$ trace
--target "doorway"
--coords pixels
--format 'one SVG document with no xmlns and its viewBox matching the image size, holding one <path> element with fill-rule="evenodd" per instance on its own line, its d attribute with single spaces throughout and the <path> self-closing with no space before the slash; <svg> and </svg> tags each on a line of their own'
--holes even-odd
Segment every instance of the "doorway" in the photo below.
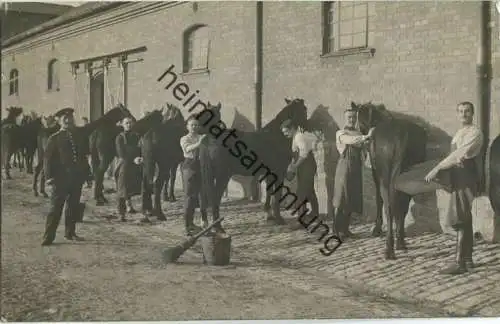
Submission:
<svg viewBox="0 0 500 324">
<path fill-rule="evenodd" d="M 104 115 L 104 75 L 103 71 L 96 71 L 91 74 L 90 80 L 89 92 L 90 98 L 90 121 L 94 121 L 98 119 Z"/>
</svg>

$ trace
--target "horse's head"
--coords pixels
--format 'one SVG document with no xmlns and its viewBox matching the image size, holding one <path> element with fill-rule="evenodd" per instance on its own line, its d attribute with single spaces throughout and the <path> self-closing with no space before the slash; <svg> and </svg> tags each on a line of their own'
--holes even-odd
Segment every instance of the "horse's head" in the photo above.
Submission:
<svg viewBox="0 0 500 324">
<path fill-rule="evenodd" d="M 131 118 L 135 123 L 136 119 L 135 118 L 132 114 L 122 103 L 118 103 L 117 105 L 108 111 L 105 115 L 105 116 L 108 120 L 114 124 L 115 124 L 120 121 L 127 117 L 127 118 Z"/>
<path fill-rule="evenodd" d="M 167 103 L 166 106 L 162 107 L 162 112 L 163 122 L 170 121 L 168 120 L 184 122 L 184 118 L 181 111 L 177 106 L 173 105 L 174 104 Z"/>
<path fill-rule="evenodd" d="M 357 113 L 357 122 L 360 130 L 363 134 L 367 134 L 370 128 L 374 127 L 388 115 L 389 113 L 386 108 L 383 104 L 375 105 L 371 101 L 363 104 L 357 104 L 351 101 L 351 106 Z"/>
<path fill-rule="evenodd" d="M 288 119 L 292 121 L 296 125 L 302 127 L 306 127 L 307 123 L 307 107 L 306 107 L 303 99 L 297 98 L 292 100 L 285 98 L 286 105 L 277 115 L 270 124 L 272 125 L 276 125 L 278 130 L 283 122 Z"/>
</svg>

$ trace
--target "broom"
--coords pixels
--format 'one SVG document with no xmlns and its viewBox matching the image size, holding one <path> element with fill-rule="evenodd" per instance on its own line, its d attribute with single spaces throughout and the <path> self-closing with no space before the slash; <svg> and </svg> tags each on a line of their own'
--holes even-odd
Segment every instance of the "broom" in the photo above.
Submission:
<svg viewBox="0 0 500 324">
<path fill-rule="evenodd" d="M 162 254 L 164 262 L 171 263 L 177 261 L 180 256 L 186 251 L 192 247 L 199 238 L 209 232 L 214 226 L 222 221 L 225 217 L 221 217 L 214 222 L 194 236 L 175 246 L 176 247 L 169 248 L 163 251 Z"/>
</svg>

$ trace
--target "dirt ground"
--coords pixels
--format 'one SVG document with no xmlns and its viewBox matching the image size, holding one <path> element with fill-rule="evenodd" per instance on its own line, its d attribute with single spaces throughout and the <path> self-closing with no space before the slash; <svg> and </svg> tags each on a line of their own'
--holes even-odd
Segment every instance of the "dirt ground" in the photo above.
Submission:
<svg viewBox="0 0 500 324">
<path fill-rule="evenodd" d="M 94 218 L 77 227 L 78 234 L 86 239 L 82 242 L 64 241 L 64 225 L 62 219 L 54 246 L 44 247 L 40 246 L 49 199 L 33 197 L 30 187 L 31 177 L 14 172 L 14 180 L 2 181 L 1 316 L 8 321 L 44 321 L 181 320 L 347 318 L 426 317 L 443 316 L 439 311 L 359 293 L 341 283 L 325 277 L 282 268 L 278 264 L 256 265 L 252 260 L 239 257 L 237 249 L 233 250 L 231 266 L 215 267 L 203 265 L 200 251 L 190 250 L 174 265 L 162 265 L 160 251 L 179 242 L 179 238 L 170 236 L 167 230 L 159 233 L 156 226 L 110 221 Z M 84 189 L 84 196 L 88 199 L 92 189 Z M 99 207 L 92 206 L 87 213 Z"/>
</svg>

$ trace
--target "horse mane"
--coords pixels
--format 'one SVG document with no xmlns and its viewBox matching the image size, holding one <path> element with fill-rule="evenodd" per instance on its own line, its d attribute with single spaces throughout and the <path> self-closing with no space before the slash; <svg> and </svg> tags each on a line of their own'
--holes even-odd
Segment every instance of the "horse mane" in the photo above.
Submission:
<svg viewBox="0 0 500 324">
<path fill-rule="evenodd" d="M 153 110 L 153 111 L 146 115 L 142 118 L 137 121 L 132 127 L 131 129 L 132 131 L 137 133 L 142 136 L 143 135 L 150 129 L 155 126 L 159 125 L 161 122 L 162 114 L 161 110 Z"/>
</svg>

